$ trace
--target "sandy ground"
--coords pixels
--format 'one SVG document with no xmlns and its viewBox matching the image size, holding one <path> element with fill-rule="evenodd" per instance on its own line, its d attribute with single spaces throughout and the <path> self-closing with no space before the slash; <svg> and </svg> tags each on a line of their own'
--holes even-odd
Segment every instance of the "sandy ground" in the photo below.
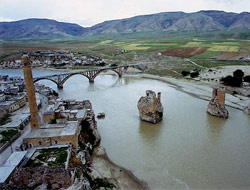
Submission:
<svg viewBox="0 0 250 190">
<path fill-rule="evenodd" d="M 217 83 L 212 83 L 199 81 L 183 79 L 178 79 L 167 77 L 162 77 L 154 75 L 146 74 L 141 74 L 139 75 L 129 75 L 127 76 L 138 78 L 142 78 L 158 80 L 164 82 L 168 83 L 171 87 L 175 88 L 175 89 L 191 95 L 197 98 L 202 99 L 208 101 L 211 99 L 213 87 L 217 87 L 221 85 Z M 248 104 L 249 106 L 249 101 L 250 101 L 249 97 L 247 97 L 240 95 L 232 95 L 227 93 L 226 96 L 226 106 L 241 110 L 243 111 Z"/>
<path fill-rule="evenodd" d="M 227 66 L 215 68 L 211 68 L 212 70 L 212 72 L 209 72 L 209 69 L 202 70 L 200 73 L 200 76 L 201 80 L 212 79 L 218 80 L 222 78 L 222 77 L 226 77 L 228 75 L 233 75 L 233 72 L 238 69 L 240 69 L 245 73 L 245 77 L 246 75 L 250 75 L 250 66 L 241 66 L 237 65 L 239 66 Z"/>
<path fill-rule="evenodd" d="M 92 161 L 92 176 L 94 176 L 94 178 L 104 178 L 115 185 L 118 189 L 128 190 L 139 189 L 148 189 L 148 188 L 145 182 L 138 180 L 134 174 L 128 170 L 117 165 L 112 162 L 108 157 L 106 153 L 104 148 L 100 147 L 96 148 L 93 154 Z"/>
</svg>

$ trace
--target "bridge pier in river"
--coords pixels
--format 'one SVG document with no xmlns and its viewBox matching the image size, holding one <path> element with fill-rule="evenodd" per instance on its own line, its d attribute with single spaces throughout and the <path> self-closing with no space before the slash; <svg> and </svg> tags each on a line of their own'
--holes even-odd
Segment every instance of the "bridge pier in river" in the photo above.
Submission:
<svg viewBox="0 0 250 190">
<path fill-rule="evenodd" d="M 63 89 L 63 84 L 71 77 L 75 75 L 81 75 L 88 78 L 89 82 L 90 83 L 94 83 L 94 80 L 101 72 L 111 70 L 113 71 L 121 78 L 123 74 L 128 68 L 128 67 L 132 67 L 136 68 L 141 65 L 143 65 L 143 63 L 138 64 L 124 65 L 109 67 L 97 69 L 94 69 L 76 72 L 58 74 L 47 76 L 45 76 L 34 78 L 34 82 L 36 82 L 42 80 L 49 80 L 55 83 L 56 84 L 58 89 Z"/>
<path fill-rule="evenodd" d="M 63 89 L 63 84 L 57 84 L 57 88 L 59 89 Z"/>
<path fill-rule="evenodd" d="M 89 83 L 94 83 L 94 79 L 89 79 Z"/>
</svg>

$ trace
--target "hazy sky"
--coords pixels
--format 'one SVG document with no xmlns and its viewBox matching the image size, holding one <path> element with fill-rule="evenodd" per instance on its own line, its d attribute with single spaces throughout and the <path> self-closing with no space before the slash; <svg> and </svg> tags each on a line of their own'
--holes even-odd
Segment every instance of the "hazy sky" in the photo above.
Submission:
<svg viewBox="0 0 250 190">
<path fill-rule="evenodd" d="M 250 12 L 250 0 L 0 0 L 0 21 L 10 21 L 31 18 L 44 18 L 55 19 L 59 21 L 71 22 L 79 24 L 83 26 L 90 26 L 104 21 L 122 18 L 126 18 L 138 15 L 148 14 L 161 12 L 176 11 L 192 12 L 202 10 L 222 10 L 240 13 L 245 11 Z"/>
</svg>

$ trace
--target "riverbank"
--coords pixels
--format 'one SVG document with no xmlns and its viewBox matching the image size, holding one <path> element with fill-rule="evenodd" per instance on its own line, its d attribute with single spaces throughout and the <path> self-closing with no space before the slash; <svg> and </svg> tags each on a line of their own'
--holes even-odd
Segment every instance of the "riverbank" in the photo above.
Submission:
<svg viewBox="0 0 250 190">
<path fill-rule="evenodd" d="M 148 187 L 146 183 L 142 181 L 141 181 L 130 171 L 122 167 L 117 165 L 111 161 L 107 155 L 105 149 L 101 146 L 96 148 L 95 149 L 92 156 L 92 171 L 91 175 L 95 178 L 102 178 L 115 185 L 117 189 L 122 189 L 126 190 L 131 189 L 148 189 Z"/>
<path fill-rule="evenodd" d="M 145 74 L 140 71 L 137 70 L 132 68 L 128 70 L 127 74 L 123 75 L 126 76 L 136 78 L 152 79 L 168 83 L 170 86 L 178 90 L 193 96 L 194 97 L 207 101 L 210 101 L 212 93 L 212 88 L 221 85 L 217 82 L 223 76 L 224 76 L 233 72 L 233 71 L 238 68 L 234 66 L 229 66 L 225 67 L 221 67 L 216 70 L 216 72 L 212 72 L 213 78 L 214 76 L 217 80 L 212 81 L 208 81 L 204 80 L 204 77 L 207 76 L 208 71 L 203 71 L 201 74 L 201 79 L 199 80 L 176 78 L 171 77 L 167 76 L 160 76 L 152 74 Z M 233 108 L 243 111 L 245 108 L 249 103 L 249 99 L 248 97 L 237 94 L 232 95 L 234 94 L 227 93 L 226 98 L 226 105 Z M 48 70 L 53 71 L 57 71 L 68 72 L 73 71 L 69 69 L 57 70 L 59 69 L 48 68 Z M 248 66 L 241 66 L 240 69 L 247 73 L 250 71 Z M 107 72 L 105 73 L 100 73 L 103 75 L 108 74 L 113 76 L 113 72 Z M 232 91 L 234 91 L 233 87 L 226 87 Z M 242 89 L 236 89 L 239 91 Z M 79 71 L 77 70 L 72 70 L 75 71 Z"/>
<path fill-rule="evenodd" d="M 206 101 L 210 101 L 212 94 L 212 88 L 221 85 L 219 84 L 206 82 L 191 80 L 183 79 L 179 79 L 154 75 L 148 74 L 142 74 L 138 75 L 125 75 L 129 77 L 140 78 L 157 80 L 163 82 L 168 83 L 170 87 L 172 87 L 179 91 L 183 92 L 192 96 Z M 226 97 L 226 106 L 237 109 L 243 111 L 245 107 L 249 104 L 249 98 L 244 96 L 238 95 L 227 94 Z"/>
</svg>

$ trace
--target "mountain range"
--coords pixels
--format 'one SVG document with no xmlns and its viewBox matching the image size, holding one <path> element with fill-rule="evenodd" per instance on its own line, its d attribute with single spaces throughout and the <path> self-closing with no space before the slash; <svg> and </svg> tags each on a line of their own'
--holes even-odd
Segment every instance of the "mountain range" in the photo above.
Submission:
<svg viewBox="0 0 250 190">
<path fill-rule="evenodd" d="M 207 11 L 201 11 L 193 13 L 175 12 L 165 12 L 156 14 L 137 16 L 130 18 L 108 21 L 86 28 L 80 26 L 76 24 L 67 23 L 46 19 L 29 19 L 11 22 L 0 22 L 0 39 L 21 39 L 26 38 L 30 39 L 39 38 L 39 39 L 46 38 L 65 38 L 79 36 L 88 36 L 108 34 L 129 33 L 156 31 L 195 31 L 199 32 L 214 31 L 250 31 L 250 12 L 235 13 L 220 11 Z"/>
</svg>

